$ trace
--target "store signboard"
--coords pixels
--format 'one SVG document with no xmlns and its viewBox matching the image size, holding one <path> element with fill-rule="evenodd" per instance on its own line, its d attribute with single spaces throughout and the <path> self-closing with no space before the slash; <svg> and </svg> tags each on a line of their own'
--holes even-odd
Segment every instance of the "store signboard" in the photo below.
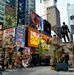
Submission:
<svg viewBox="0 0 74 75">
<path fill-rule="evenodd" d="M 45 40 L 50 39 L 50 37 L 41 33 L 36 30 L 32 28 L 28 27 L 28 46 L 34 47 L 38 47 L 39 42 L 44 43 L 45 43 Z M 42 34 L 42 37 L 40 37 L 40 34 Z"/>
<path fill-rule="evenodd" d="M 25 45 L 25 34 L 24 29 L 22 29 L 16 28 L 15 32 L 16 31 L 15 39 L 17 48 L 16 49 L 17 51 L 19 47 L 24 47 Z"/>
</svg>

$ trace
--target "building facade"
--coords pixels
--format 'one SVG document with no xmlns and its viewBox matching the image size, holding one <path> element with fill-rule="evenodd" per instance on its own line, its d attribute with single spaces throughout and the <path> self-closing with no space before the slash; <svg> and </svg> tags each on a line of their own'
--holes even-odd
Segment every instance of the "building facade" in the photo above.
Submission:
<svg viewBox="0 0 74 75">
<path fill-rule="evenodd" d="M 36 5 L 36 1 L 35 3 L 36 0 L 29 0 L 29 9 L 30 9 L 35 12 L 36 11 L 36 7 L 35 9 Z"/>
<path fill-rule="evenodd" d="M 12 7 L 15 7 L 16 1 L 17 0 L 6 0 L 6 4 L 7 4 Z"/>
<path fill-rule="evenodd" d="M 73 41 L 74 41 L 73 37 L 74 39 L 74 4 L 67 4 L 67 8 L 68 16 L 68 26 L 71 34 L 70 35 L 70 40 Z"/>
<path fill-rule="evenodd" d="M 53 6 L 57 7 L 57 0 L 40 0 L 40 13 L 39 14 L 42 18 L 47 20 L 47 14 L 50 14 L 48 13 L 47 12 L 47 8 Z"/>
<path fill-rule="evenodd" d="M 7 1 L 3 0 L 0 0 L 0 22 L 4 23 L 3 22 L 4 20 L 5 8 L 5 2 Z"/>
<path fill-rule="evenodd" d="M 27 25 L 29 21 L 29 16 L 30 10 L 29 12 L 30 9 L 35 12 L 35 0 L 18 0 L 18 6 L 17 4 L 18 10 L 17 8 L 18 12 L 17 15 L 18 13 L 18 19 L 17 22 L 18 20 L 18 25 L 25 25 L 26 24 Z"/>
<path fill-rule="evenodd" d="M 60 36 L 60 13 L 58 9 L 56 8 L 58 7 L 52 6 L 47 8 L 47 13 L 49 13 L 47 16 L 47 20 L 51 25 L 51 29 L 56 33 L 57 33 L 58 36 Z M 58 31 L 59 31 L 59 32 L 58 33 Z"/>
</svg>

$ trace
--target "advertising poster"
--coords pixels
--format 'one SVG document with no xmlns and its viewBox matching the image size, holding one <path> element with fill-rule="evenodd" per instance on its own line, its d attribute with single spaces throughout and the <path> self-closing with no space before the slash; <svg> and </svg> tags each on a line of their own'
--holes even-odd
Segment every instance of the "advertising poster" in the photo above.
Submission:
<svg viewBox="0 0 74 75">
<path fill-rule="evenodd" d="M 30 55 L 30 48 L 29 47 L 25 47 L 25 50 L 24 48 L 25 55 Z"/>
<path fill-rule="evenodd" d="M 45 43 L 46 41 L 44 40 L 50 39 L 50 37 L 46 35 L 44 35 L 44 34 L 39 32 L 36 30 L 32 28 L 28 27 L 28 46 L 33 47 L 38 47 L 39 42 L 43 42 L 41 43 L 47 44 Z M 41 34 L 41 38 L 40 36 Z"/>
<path fill-rule="evenodd" d="M 44 20 L 44 32 L 46 32 L 46 33 L 51 35 L 51 25 L 48 21 Z"/>
<path fill-rule="evenodd" d="M 25 41 L 24 30 L 22 29 L 16 28 L 16 33 L 15 38 L 16 44 L 17 48 L 16 46 L 16 51 L 18 51 L 19 47 L 23 47 L 24 48 Z"/>
<path fill-rule="evenodd" d="M 12 28 L 4 30 L 3 35 L 3 44 L 4 46 L 5 42 L 9 40 L 11 35 L 12 37 L 13 43 L 15 43 L 15 28 Z"/>
<path fill-rule="evenodd" d="M 15 10 L 11 7 L 7 5 L 6 4 L 5 9 L 4 22 L 4 23 L 3 27 L 6 28 L 16 27 L 16 21 L 15 14 Z"/>
<path fill-rule="evenodd" d="M 38 25 L 39 28 L 40 25 L 40 20 L 41 20 L 40 16 L 39 16 L 31 10 L 30 11 L 30 24 L 34 25 Z"/>
<path fill-rule="evenodd" d="M 41 17 L 40 22 L 41 30 L 44 31 L 44 21 Z"/>
</svg>

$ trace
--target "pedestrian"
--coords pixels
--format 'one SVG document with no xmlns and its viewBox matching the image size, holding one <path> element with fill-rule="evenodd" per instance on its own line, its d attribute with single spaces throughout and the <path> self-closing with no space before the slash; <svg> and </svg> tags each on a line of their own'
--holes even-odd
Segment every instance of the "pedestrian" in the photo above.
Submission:
<svg viewBox="0 0 74 75">
<path fill-rule="evenodd" d="M 70 41 L 68 45 L 67 46 L 68 50 L 69 48 L 69 65 L 72 65 L 73 63 L 74 58 L 73 60 L 74 56 L 73 58 L 74 55 L 74 45 L 72 41 Z"/>
<path fill-rule="evenodd" d="M 14 38 L 12 34 L 10 34 L 9 37 L 9 39 L 5 41 L 5 53 L 4 66 L 5 69 L 9 67 L 9 66 L 13 66 L 11 67 L 14 68 L 14 58 L 15 60 L 14 54 L 15 54 L 14 50 L 15 46 L 13 41 L 13 37 Z"/>
<path fill-rule="evenodd" d="M 57 61 L 58 63 L 62 63 L 63 61 L 63 52 L 64 54 L 63 48 L 64 44 L 63 46 L 61 38 L 57 38 L 58 43 L 57 48 L 57 58 L 58 56 Z"/>
<path fill-rule="evenodd" d="M 57 47 L 58 43 L 55 33 L 49 41 L 47 41 L 49 45 L 50 43 L 50 51 L 49 49 L 50 57 L 50 63 L 51 69 L 55 69 L 55 65 L 57 62 Z"/>
<path fill-rule="evenodd" d="M 70 32 L 67 25 L 66 25 L 64 21 L 63 24 L 61 28 L 61 35 L 64 39 L 64 40 L 66 44 L 66 36 L 68 40 L 69 42 L 70 40 L 68 35 L 68 31 L 70 34 Z"/>
</svg>

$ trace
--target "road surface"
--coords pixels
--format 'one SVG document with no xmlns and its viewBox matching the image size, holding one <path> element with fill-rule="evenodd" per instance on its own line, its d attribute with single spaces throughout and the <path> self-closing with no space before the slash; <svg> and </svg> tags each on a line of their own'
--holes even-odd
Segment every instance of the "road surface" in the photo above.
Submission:
<svg viewBox="0 0 74 75">
<path fill-rule="evenodd" d="M 50 69 L 50 66 L 36 66 L 38 67 L 27 68 L 26 70 L 24 69 L 9 69 L 4 72 L 3 71 L 3 75 L 74 75 L 74 68 L 69 68 L 69 70 L 67 71 L 55 71 Z"/>
</svg>

